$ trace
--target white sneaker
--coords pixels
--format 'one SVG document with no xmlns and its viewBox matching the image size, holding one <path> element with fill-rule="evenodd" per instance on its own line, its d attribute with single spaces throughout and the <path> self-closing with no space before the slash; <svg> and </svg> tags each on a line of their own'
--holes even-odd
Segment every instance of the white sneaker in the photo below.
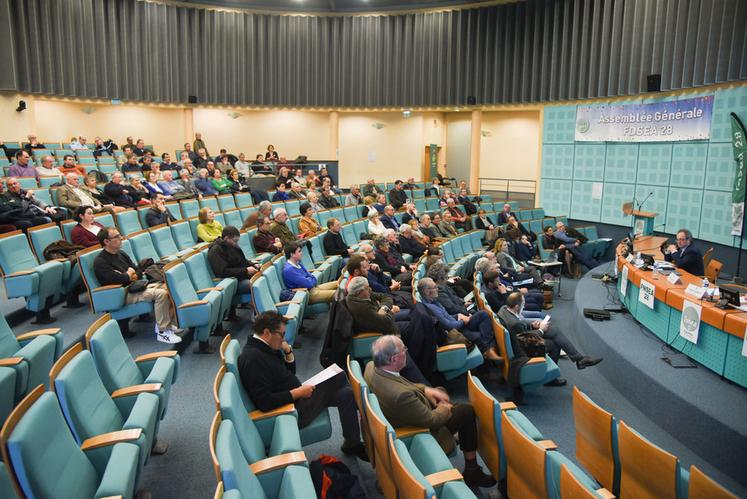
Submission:
<svg viewBox="0 0 747 499">
<path fill-rule="evenodd" d="M 181 342 L 183 339 L 178 336 L 171 330 L 167 330 L 163 331 L 157 331 L 156 335 L 159 342 L 170 344 L 175 344 Z"/>
<path fill-rule="evenodd" d="M 174 327 L 173 326 L 169 328 L 170 331 L 176 334 L 184 333 L 183 332 L 187 329 Z"/>
</svg>

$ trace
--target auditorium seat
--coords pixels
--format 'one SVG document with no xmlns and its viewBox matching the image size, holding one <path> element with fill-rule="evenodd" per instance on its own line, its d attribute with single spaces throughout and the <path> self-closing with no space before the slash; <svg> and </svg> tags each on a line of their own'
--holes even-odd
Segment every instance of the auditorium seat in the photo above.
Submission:
<svg viewBox="0 0 747 499">
<path fill-rule="evenodd" d="M 687 499 L 737 499 L 737 496 L 730 492 L 706 475 L 698 468 L 694 464 L 690 468 L 690 473 Z"/>
<path fill-rule="evenodd" d="M 715 285 L 723 267 L 723 263 L 715 259 L 711 259 L 708 264 L 705 268 L 705 276 L 711 283 Z"/>
<path fill-rule="evenodd" d="M 226 226 L 233 226 L 237 228 L 237 229 L 241 228 L 243 224 L 243 220 L 240 211 L 236 208 L 225 210 L 223 213 L 226 224 Z"/>
<path fill-rule="evenodd" d="M 239 246 L 248 260 L 255 260 L 262 264 L 268 262 L 273 256 L 271 253 L 257 253 L 254 247 L 252 240 L 257 230 L 256 228 L 240 230 Z"/>
<path fill-rule="evenodd" d="M 185 264 L 177 259 L 165 265 L 163 269 L 165 273 L 168 291 L 176 310 L 176 318 L 180 328 L 192 328 L 196 339 L 201 342 L 206 342 L 211 334 L 221 322 L 220 311 L 221 296 L 220 291 L 214 290 L 209 292 L 200 299 L 190 279 Z"/>
<path fill-rule="evenodd" d="M 190 222 L 186 220 L 182 220 L 178 222 L 171 222 L 170 227 L 175 244 L 179 250 L 193 249 L 199 246 L 207 244 L 203 242 L 198 242 L 193 233 L 190 226 Z"/>
<path fill-rule="evenodd" d="M 215 212 L 219 212 L 220 208 L 216 196 L 204 196 L 198 200 L 199 205 L 200 209 L 205 208 L 210 208 Z"/>
<path fill-rule="evenodd" d="M 97 372 L 90 351 L 83 351 L 82 344 L 78 342 L 60 357 L 50 372 L 51 390 L 56 394 L 64 416 L 76 442 L 80 445 L 86 440 L 115 432 L 138 432 L 138 437 L 129 441 L 139 447 L 139 458 L 138 478 L 147 461 L 157 436 L 159 399 L 153 391 L 157 390 L 156 386 L 138 389 L 131 395 L 137 399 L 128 411 L 122 411 L 113 400 L 118 397 L 118 392 L 109 395 Z M 89 453 L 89 457 L 96 467 L 104 467 L 109 455 L 107 449 L 100 449 Z"/>
<path fill-rule="evenodd" d="M 44 249 L 51 244 L 64 238 L 59 226 L 53 223 L 28 228 L 27 232 L 28 236 L 38 260 L 43 264 L 47 261 L 44 256 Z M 79 271 L 74 263 L 69 259 L 57 260 L 63 264 L 63 272 L 60 298 L 63 298 L 78 288 L 82 283 L 82 279 Z"/>
<path fill-rule="evenodd" d="M 224 212 L 237 208 L 236 202 L 232 194 L 226 194 L 217 196 L 217 200 L 218 204 L 220 210 Z"/>
<path fill-rule="evenodd" d="M 180 258 L 194 251 L 190 248 L 179 250 L 173 238 L 173 236 L 169 226 L 165 224 L 163 224 L 150 228 L 148 231 L 150 235 L 152 243 L 161 259 L 167 259 Z"/>
<path fill-rule="evenodd" d="M 188 199 L 179 201 L 180 206 L 183 219 L 189 219 L 195 217 L 197 217 L 200 207 L 196 199 Z"/>
<path fill-rule="evenodd" d="M 171 388 L 178 378 L 180 363 L 180 358 L 176 350 L 158 351 L 141 355 L 133 359 L 117 324 L 109 314 L 104 314 L 89 327 L 85 335 L 86 347 L 91 354 L 99 375 L 109 394 L 130 392 L 137 387 L 161 385 L 155 393 L 159 396 L 159 419 L 163 419 L 167 410 Z M 138 398 L 131 396 L 115 398 L 115 401 L 122 411 L 129 413 Z"/>
<path fill-rule="evenodd" d="M 366 416 L 366 410 L 365 405 L 367 402 L 368 387 L 363 375 L 362 370 L 358 361 L 352 359 L 349 354 L 346 358 L 347 367 L 346 372 L 349 380 L 360 419 L 361 432 L 366 449 L 371 465 L 375 467 L 374 446 Z"/>
<path fill-rule="evenodd" d="M 512 402 L 498 402 L 491 393 L 486 390 L 481 381 L 470 373 L 467 373 L 467 389 L 470 403 L 474 408 L 478 423 L 478 451 L 486 465 L 496 480 L 504 480 L 506 476 L 506 460 L 501 426 L 502 422 L 501 412 L 516 409 L 516 405 Z"/>
<path fill-rule="evenodd" d="M 8 232 L 0 235 L 0 267 L 4 276 L 7 298 L 24 298 L 26 302 L 26 309 L 37 313 L 37 320 L 48 320 L 48 307 L 61 288 L 64 271 L 64 265 L 57 261 L 51 261 L 40 264 L 34 256 L 26 236 L 20 231 Z"/>
<path fill-rule="evenodd" d="M 133 209 L 126 209 L 126 210 L 115 213 L 116 224 L 120 232 L 124 236 L 128 236 L 131 234 L 141 231 L 143 228 L 137 211 Z"/>
<path fill-rule="evenodd" d="M 17 373 L 12 367 L 3 366 L 5 358 L 0 361 L 0 427 L 15 406 L 16 398 L 16 383 Z M 2 477 L 0 477 L 0 487 L 3 482 Z"/>
<path fill-rule="evenodd" d="M 607 489 L 617 494 L 619 493 L 620 467 L 617 436 L 617 423 L 612 414 L 599 407 L 575 386 L 573 390 L 573 405 L 574 421 L 576 432 L 576 460 L 598 481 Z"/>
<path fill-rule="evenodd" d="M 235 193 L 234 198 L 237 208 L 245 208 L 253 206 L 253 200 L 250 193 L 244 192 L 239 193 Z"/>
<path fill-rule="evenodd" d="M 43 176 L 39 178 L 39 182 L 40 190 L 35 190 L 34 194 L 38 199 L 40 191 L 46 191 L 47 188 L 56 183 L 62 183 L 62 176 Z"/>
<path fill-rule="evenodd" d="M 136 264 L 137 263 L 144 259 L 151 258 L 154 262 L 158 262 L 161 258 L 153 243 L 150 234 L 146 229 L 142 231 L 131 234 L 127 239 L 129 241 L 135 256 L 133 260 Z"/>
<path fill-rule="evenodd" d="M 276 410 L 277 416 L 272 419 L 272 431 L 263 439 L 250 415 L 245 411 L 245 407 L 239 393 L 238 382 L 232 373 L 226 371 L 222 366 L 215 379 L 214 394 L 221 420 L 229 420 L 233 423 L 237 438 L 246 460 L 250 465 L 271 457 L 302 450 L 301 440 L 294 408 L 291 403 Z"/>
<path fill-rule="evenodd" d="M 165 206 L 168 210 L 171 215 L 177 220 L 182 220 L 182 215 L 180 206 L 178 201 L 172 201 L 165 203 Z"/>
<path fill-rule="evenodd" d="M 238 490 L 241 496 L 247 498 L 292 499 L 306 496 L 314 487 L 304 452 L 294 452 L 266 459 L 250 465 L 244 457 L 232 422 L 228 420 L 220 421 L 220 415 L 216 414 L 210 432 L 210 442 L 211 454 L 218 479 L 223 481 L 226 490 Z"/>
<path fill-rule="evenodd" d="M 282 304 L 282 308 L 278 308 L 270 290 L 268 278 L 260 273 L 258 273 L 251 277 L 252 289 L 252 299 L 255 311 L 258 314 L 269 311 L 281 313 L 290 320 L 286 326 L 285 339 L 290 345 L 294 344 L 302 319 L 302 313 L 301 304 L 293 302 Z"/>
<path fill-rule="evenodd" d="M 214 290 L 219 291 L 221 297 L 219 319 L 224 320 L 227 316 L 229 310 L 234 303 L 234 301 L 238 302 L 238 297 L 235 296 L 238 282 L 235 278 L 214 279 L 211 274 L 206 252 L 197 250 L 185 255 L 181 258 L 185 265 L 190 279 L 194 287 L 199 298 Z"/>
<path fill-rule="evenodd" d="M 569 469 L 567 465 L 563 464 L 560 470 L 560 499 L 614 499 L 615 495 L 603 488 L 595 490 L 588 489 Z"/>
</svg>

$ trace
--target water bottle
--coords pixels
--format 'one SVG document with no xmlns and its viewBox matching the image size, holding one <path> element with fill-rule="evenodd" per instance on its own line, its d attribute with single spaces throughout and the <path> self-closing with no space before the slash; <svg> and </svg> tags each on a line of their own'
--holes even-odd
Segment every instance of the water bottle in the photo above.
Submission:
<svg viewBox="0 0 747 499">
<path fill-rule="evenodd" d="M 708 289 L 710 284 L 710 283 L 707 277 L 704 277 L 702 281 L 702 287 Z"/>
</svg>

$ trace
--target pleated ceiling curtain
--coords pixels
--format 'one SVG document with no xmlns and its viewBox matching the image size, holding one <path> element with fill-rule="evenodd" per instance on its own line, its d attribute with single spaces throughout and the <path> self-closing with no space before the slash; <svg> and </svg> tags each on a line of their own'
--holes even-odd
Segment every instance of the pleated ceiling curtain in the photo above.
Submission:
<svg viewBox="0 0 747 499">
<path fill-rule="evenodd" d="M 287 16 L 211 10 L 129 0 L 0 0 L 0 24 L 8 30 L 0 36 L 0 62 L 6 72 L 0 77 L 1 89 L 65 96 L 173 103 L 182 103 L 195 94 L 201 103 L 230 105 L 356 107 L 463 105 L 474 95 L 478 104 L 538 102 L 635 94 L 646 91 L 646 75 L 661 73 L 662 90 L 692 87 L 747 78 L 747 2 L 741 0 L 535 0 L 474 9 L 384 16 Z"/>
</svg>

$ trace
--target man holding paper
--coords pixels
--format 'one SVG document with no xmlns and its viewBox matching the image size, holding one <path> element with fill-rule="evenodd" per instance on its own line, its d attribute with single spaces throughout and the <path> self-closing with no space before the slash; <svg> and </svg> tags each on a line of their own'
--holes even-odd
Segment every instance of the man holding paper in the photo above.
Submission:
<svg viewBox="0 0 747 499">
<path fill-rule="evenodd" d="M 359 417 L 351 388 L 343 371 L 338 366 L 334 365 L 302 384 L 295 375 L 295 358 L 291 347 L 284 340 L 287 318 L 274 311 L 263 312 L 256 319 L 254 325 L 254 335 L 249 338 L 238 360 L 238 368 L 242 384 L 252 401 L 258 409 L 265 412 L 273 410 L 287 404 L 294 404 L 298 415 L 298 427 L 303 428 L 307 426 L 328 407 L 333 405 L 338 408 L 344 441 L 341 449 L 343 453 L 354 455 L 360 459 L 368 461 L 364 445 L 360 439 Z"/>
</svg>

